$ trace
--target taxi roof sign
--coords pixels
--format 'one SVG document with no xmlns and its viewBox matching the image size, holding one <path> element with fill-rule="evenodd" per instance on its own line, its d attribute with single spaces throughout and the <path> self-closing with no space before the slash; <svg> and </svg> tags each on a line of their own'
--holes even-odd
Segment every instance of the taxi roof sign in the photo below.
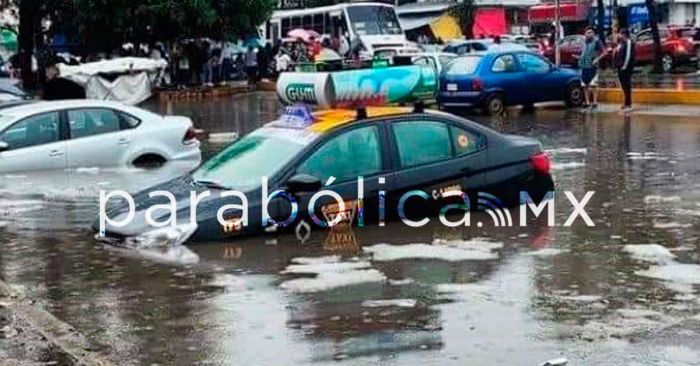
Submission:
<svg viewBox="0 0 700 366">
<path fill-rule="evenodd" d="M 315 73 L 301 72 L 287 72 L 280 75 L 277 84 L 277 92 L 278 96 L 284 104 L 302 103 L 327 108 L 360 108 L 398 103 L 417 103 L 435 98 L 438 82 L 435 67 L 424 65 L 409 65 L 378 68 L 348 70 L 333 72 L 319 72 Z"/>
</svg>

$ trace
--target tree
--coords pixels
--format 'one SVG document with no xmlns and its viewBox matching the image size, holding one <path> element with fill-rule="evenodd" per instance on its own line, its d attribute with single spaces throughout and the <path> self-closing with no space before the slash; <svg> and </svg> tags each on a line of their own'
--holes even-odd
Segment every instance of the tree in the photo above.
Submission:
<svg viewBox="0 0 700 366">
<path fill-rule="evenodd" d="M 474 5 L 474 0 L 462 0 L 448 10 L 450 15 L 454 17 L 457 21 L 462 31 L 463 35 L 467 38 L 473 38 L 473 25 L 475 14 L 476 8 Z"/>
<path fill-rule="evenodd" d="M 276 0 L 53 0 L 49 1 L 33 0 L 1 0 L 3 5 L 19 7 L 20 26 L 19 31 L 20 66 L 23 71 L 23 80 L 28 86 L 33 87 L 31 69 L 32 55 L 36 49 L 42 47 L 44 37 L 62 33 L 72 44 L 79 46 L 78 52 L 84 53 L 99 52 L 109 52 L 127 42 L 137 44 L 142 42 L 171 41 L 180 39 L 206 37 L 218 39 L 232 39 L 256 34 L 256 28 L 269 18 L 276 4 Z M 43 30 L 42 25 L 44 20 L 50 21 L 50 27 Z"/>
<path fill-rule="evenodd" d="M 652 35 L 653 42 L 654 56 L 654 72 L 658 73 L 662 72 L 662 50 L 660 36 L 658 26 L 658 17 L 655 4 L 653 0 L 645 0 L 645 2 L 649 15 L 650 26 Z"/>
</svg>

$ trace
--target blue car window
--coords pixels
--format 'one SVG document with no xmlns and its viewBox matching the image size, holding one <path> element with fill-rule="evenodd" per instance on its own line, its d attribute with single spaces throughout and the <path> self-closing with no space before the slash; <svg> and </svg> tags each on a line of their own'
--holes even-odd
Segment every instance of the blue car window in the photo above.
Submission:
<svg viewBox="0 0 700 366">
<path fill-rule="evenodd" d="M 304 162 L 297 168 L 297 173 L 309 174 L 324 181 L 331 176 L 335 177 L 337 182 L 342 182 L 355 179 L 359 176 L 369 176 L 380 172 L 382 159 L 377 126 L 370 126 L 351 130 L 333 138 L 320 147 Z"/>
<path fill-rule="evenodd" d="M 443 123 L 430 121 L 411 121 L 409 122 L 402 122 L 393 124 L 393 129 L 398 149 L 401 165 L 404 168 L 425 164 L 442 160 L 449 158 L 451 154 L 450 138 L 447 126 Z"/>
<path fill-rule="evenodd" d="M 523 69 L 528 72 L 543 73 L 548 72 L 550 68 L 549 63 L 537 56 L 532 54 L 518 54 L 517 56 L 520 63 Z"/>
<path fill-rule="evenodd" d="M 513 55 L 507 54 L 506 55 L 502 55 L 496 58 L 493 63 L 491 70 L 495 73 L 502 73 L 513 72 L 517 71 L 517 67 Z"/>
<path fill-rule="evenodd" d="M 448 75 L 455 75 L 474 74 L 482 58 L 481 56 L 463 56 L 455 59 L 447 65 L 447 68 L 445 72 Z"/>
</svg>

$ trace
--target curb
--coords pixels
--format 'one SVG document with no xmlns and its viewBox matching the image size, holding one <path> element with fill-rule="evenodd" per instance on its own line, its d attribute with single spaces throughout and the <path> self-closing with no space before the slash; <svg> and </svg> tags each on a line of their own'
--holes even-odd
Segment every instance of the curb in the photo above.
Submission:
<svg viewBox="0 0 700 366">
<path fill-rule="evenodd" d="M 638 89 L 632 89 L 632 99 L 634 104 L 657 104 L 680 105 L 700 105 L 700 90 L 683 90 L 661 89 L 650 89 L 646 88 Z M 610 103 L 622 103 L 623 99 L 623 95 L 621 90 L 616 88 L 600 88 L 598 101 Z"/>
<path fill-rule="evenodd" d="M 0 298 L 6 298 L 7 302 L 6 307 L 13 313 L 28 324 L 42 336 L 51 344 L 57 348 L 69 358 L 74 365 L 97 366 L 110 366 L 113 364 L 101 356 L 90 350 L 90 345 L 84 336 L 79 333 L 70 325 L 60 320 L 45 310 L 38 306 L 32 301 L 23 297 L 2 280 L 0 278 Z"/>
</svg>

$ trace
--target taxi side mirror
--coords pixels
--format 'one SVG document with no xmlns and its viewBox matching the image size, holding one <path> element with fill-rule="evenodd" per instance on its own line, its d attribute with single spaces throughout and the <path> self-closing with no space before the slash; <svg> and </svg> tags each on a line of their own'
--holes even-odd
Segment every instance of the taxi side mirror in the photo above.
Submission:
<svg viewBox="0 0 700 366">
<path fill-rule="evenodd" d="M 9 150 L 10 148 L 9 144 L 3 141 L 0 141 L 0 152 L 3 152 Z"/>
<path fill-rule="evenodd" d="M 319 178 L 306 174 L 296 174 L 290 178 L 287 182 L 287 190 L 291 193 L 314 192 L 322 188 L 322 184 Z"/>
</svg>

